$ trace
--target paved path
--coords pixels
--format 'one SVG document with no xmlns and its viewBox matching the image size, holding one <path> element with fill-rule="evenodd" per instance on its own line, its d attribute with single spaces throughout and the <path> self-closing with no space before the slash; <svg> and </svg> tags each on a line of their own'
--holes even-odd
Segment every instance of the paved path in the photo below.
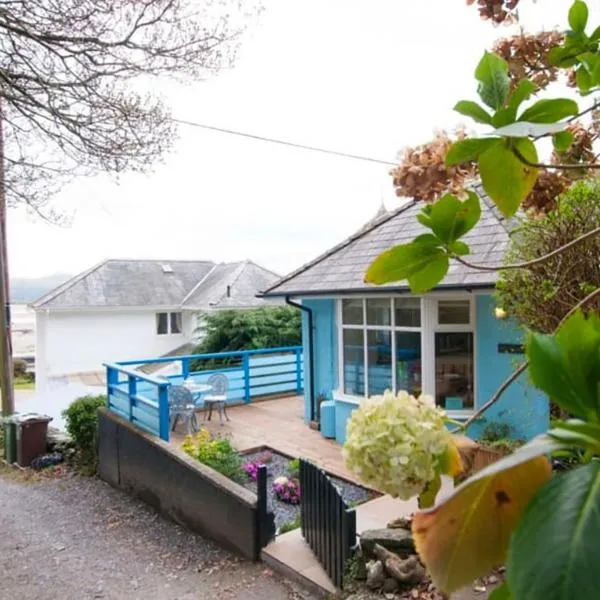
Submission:
<svg viewBox="0 0 600 600">
<path fill-rule="evenodd" d="M 92 598 L 104 598 L 112 600 L 206 600 L 210 599 L 281 600 L 310 599 L 310 595 L 266 569 L 264 565 L 244 562 L 213 544 L 165 520 L 144 504 L 136 501 L 96 479 L 72 478 L 29 483 L 16 482 L 6 477 L 6 470 L 0 477 L 0 598 L 17 598 L 21 600 L 84 600 Z"/>
</svg>

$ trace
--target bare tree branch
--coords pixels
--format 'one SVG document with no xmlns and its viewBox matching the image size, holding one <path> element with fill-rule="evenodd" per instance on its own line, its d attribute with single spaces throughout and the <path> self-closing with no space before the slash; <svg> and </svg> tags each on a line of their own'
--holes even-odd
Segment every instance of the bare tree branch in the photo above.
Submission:
<svg viewBox="0 0 600 600">
<path fill-rule="evenodd" d="M 232 64 L 248 16 L 258 13 L 258 5 L 240 0 L 36 0 L 0 1 L 0 100 L 3 104 L 6 135 L 7 194 L 10 205 L 26 204 L 31 208 L 42 208 L 62 185 L 73 177 L 105 171 L 116 173 L 126 170 L 147 172 L 172 145 L 177 131 L 168 109 L 154 92 L 144 93 L 152 78 L 166 76 L 177 79 L 200 79 Z M 55 170 L 47 168 L 51 162 Z"/>
<path fill-rule="evenodd" d="M 485 271 L 494 271 L 503 270 L 524 269 L 543 262 L 561 253 L 587 239 L 596 235 L 600 234 L 600 226 L 583 234 L 571 241 L 548 253 L 538 258 L 530 260 L 525 262 L 514 264 L 491 266 L 472 263 L 453 253 L 451 257 L 458 262 L 470 268 Z"/>
</svg>

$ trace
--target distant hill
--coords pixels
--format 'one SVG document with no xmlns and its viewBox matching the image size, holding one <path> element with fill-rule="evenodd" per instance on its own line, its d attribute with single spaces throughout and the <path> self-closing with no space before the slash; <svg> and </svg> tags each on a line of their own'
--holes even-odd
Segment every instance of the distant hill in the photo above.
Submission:
<svg viewBox="0 0 600 600">
<path fill-rule="evenodd" d="M 10 280 L 10 302 L 13 304 L 26 304 L 34 301 L 71 278 L 71 275 L 61 274 L 55 274 L 49 276 L 37 278 L 14 278 Z"/>
</svg>

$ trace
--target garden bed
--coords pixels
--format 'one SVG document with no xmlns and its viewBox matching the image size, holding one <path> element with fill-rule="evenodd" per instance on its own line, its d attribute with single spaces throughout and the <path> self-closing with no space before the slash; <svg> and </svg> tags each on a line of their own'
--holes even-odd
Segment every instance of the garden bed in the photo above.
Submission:
<svg viewBox="0 0 600 600">
<path fill-rule="evenodd" d="M 273 512 L 278 533 L 282 526 L 295 522 L 299 524 L 300 514 L 300 504 L 290 504 L 277 499 L 273 485 L 274 480 L 280 477 L 292 478 L 289 468 L 291 458 L 268 447 L 261 447 L 242 454 L 242 459 L 244 463 L 259 461 L 267 454 L 271 456 L 271 461 L 266 464 L 268 476 L 267 481 L 267 509 Z M 340 491 L 343 499 L 348 506 L 355 506 L 373 499 L 379 495 L 375 492 L 337 477 L 328 474 L 331 480 Z M 257 483 L 249 478 L 242 485 L 247 489 L 256 493 L 257 489 Z"/>
</svg>

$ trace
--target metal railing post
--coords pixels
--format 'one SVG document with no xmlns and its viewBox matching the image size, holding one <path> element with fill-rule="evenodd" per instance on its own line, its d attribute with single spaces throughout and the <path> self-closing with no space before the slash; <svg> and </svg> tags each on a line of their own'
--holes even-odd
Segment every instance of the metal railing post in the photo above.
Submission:
<svg viewBox="0 0 600 600">
<path fill-rule="evenodd" d="M 244 384 L 244 397 L 245 403 L 249 403 L 251 399 L 250 394 L 250 360 L 248 352 L 243 352 L 243 362 Z"/>
<path fill-rule="evenodd" d="M 296 388 L 297 394 L 301 394 L 303 389 L 302 373 L 301 358 L 301 354 L 302 348 L 296 348 L 295 352 L 296 354 Z"/>
<path fill-rule="evenodd" d="M 137 394 L 137 381 L 134 375 L 128 375 L 128 392 L 129 396 L 128 415 L 128 419 L 131 423 L 133 419 L 133 406 L 135 402 L 135 397 Z"/>
<path fill-rule="evenodd" d="M 159 437 L 163 440 L 168 442 L 169 440 L 170 421 L 169 416 L 168 388 L 170 384 L 166 383 L 164 384 L 160 384 L 158 388 L 159 412 Z"/>
<path fill-rule="evenodd" d="M 184 381 L 189 378 L 190 372 L 190 360 L 187 356 L 181 360 L 182 370 L 182 374 Z"/>
</svg>

